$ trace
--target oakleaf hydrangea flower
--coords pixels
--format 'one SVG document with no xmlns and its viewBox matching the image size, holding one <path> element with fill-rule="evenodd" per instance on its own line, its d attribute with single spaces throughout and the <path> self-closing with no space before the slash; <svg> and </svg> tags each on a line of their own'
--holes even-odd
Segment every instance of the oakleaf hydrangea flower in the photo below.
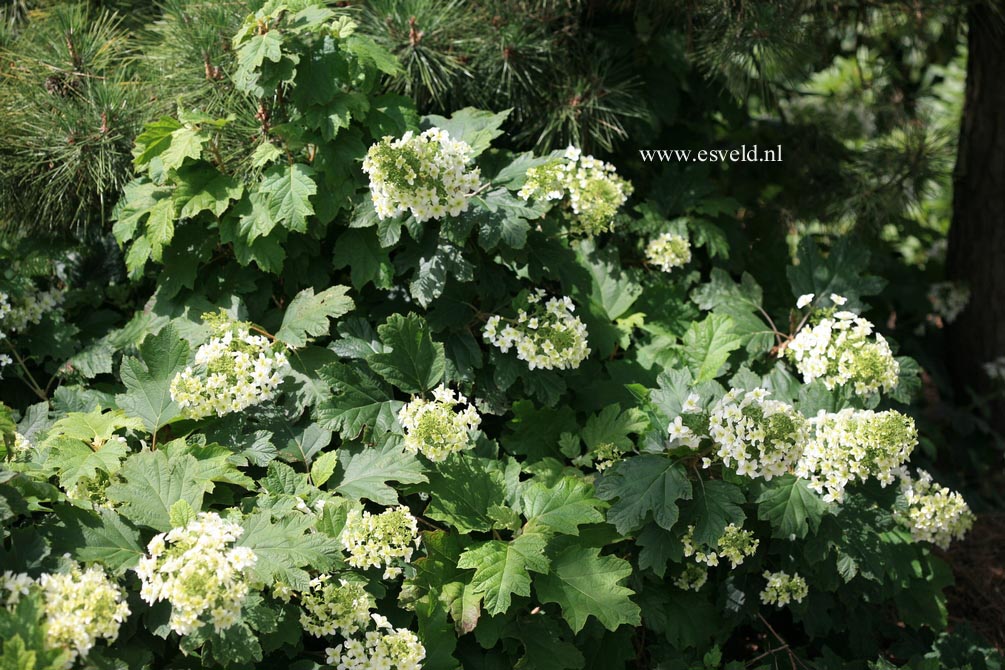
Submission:
<svg viewBox="0 0 1005 670">
<path fill-rule="evenodd" d="M 65 289 L 56 288 L 42 290 L 29 280 L 16 287 L 13 304 L 9 293 L 0 290 L 0 341 L 8 338 L 32 325 L 40 323 L 45 314 L 58 308 L 63 302 Z M 0 370 L 13 363 L 13 358 L 4 352 L 0 357 Z"/>
<path fill-rule="evenodd" d="M 10 294 L 0 291 L 0 339 L 10 334 L 22 331 L 31 325 L 37 325 L 47 313 L 54 311 L 62 304 L 65 296 L 65 289 L 57 288 L 52 288 L 45 290 L 40 289 L 32 283 L 16 287 L 15 298 L 12 303 Z"/>
<path fill-rule="evenodd" d="M 663 271 L 669 273 L 675 268 L 681 267 L 691 261 L 691 249 L 690 242 L 686 237 L 669 232 L 666 232 L 648 242 L 645 251 L 648 262 Z"/>
<path fill-rule="evenodd" d="M 726 467 L 735 467 L 738 474 L 752 478 L 761 477 L 768 480 L 786 473 L 797 461 L 808 435 L 806 418 L 785 402 L 769 399 L 769 391 L 758 388 L 746 392 L 735 389 L 728 392 L 711 408 L 709 416 L 709 435 L 718 448 L 717 455 Z"/>
<path fill-rule="evenodd" d="M 605 442 L 596 446 L 590 454 L 595 461 L 594 466 L 598 472 L 602 472 L 621 460 L 623 456 L 622 450 L 615 444 L 610 442 Z"/>
<path fill-rule="evenodd" d="M 970 290 L 966 285 L 950 281 L 931 284 L 928 296 L 934 313 L 947 323 L 952 323 L 966 307 L 970 299 Z"/>
<path fill-rule="evenodd" d="M 301 598 L 302 609 L 300 620 L 304 630 L 315 637 L 333 636 L 337 634 L 348 637 L 367 627 L 370 621 L 370 610 L 375 608 L 375 600 L 359 583 L 347 581 L 343 579 L 335 580 L 329 575 L 321 575 L 310 582 L 310 590 L 304 593 Z"/>
<path fill-rule="evenodd" d="M 587 343 L 587 332 L 585 324 L 573 314 L 575 307 L 568 297 L 545 299 L 545 292 L 539 289 L 527 297 L 528 309 L 519 309 L 516 320 L 505 320 L 499 315 L 490 316 L 483 332 L 488 341 L 505 353 L 514 347 L 519 359 L 527 362 L 530 369 L 576 369 L 591 353 Z"/>
<path fill-rule="evenodd" d="M 117 639 L 121 625 L 130 614 L 125 591 L 100 568 L 95 565 L 84 570 L 77 562 L 68 561 L 66 570 L 56 573 L 43 573 L 36 581 L 26 574 L 6 571 L 0 576 L 0 599 L 5 607 L 12 609 L 25 597 L 35 593 L 41 595 L 44 617 L 45 644 L 48 648 L 65 652 L 65 668 L 70 668 L 77 659 L 85 657 L 100 639 L 111 643 Z"/>
<path fill-rule="evenodd" d="M 962 495 L 934 482 L 930 474 L 919 468 L 917 479 L 912 478 L 904 467 L 900 473 L 901 493 L 907 504 L 907 511 L 898 515 L 898 519 L 911 533 L 914 540 L 929 542 L 945 550 L 953 540 L 962 539 L 968 531 L 972 528 L 975 518 Z"/>
<path fill-rule="evenodd" d="M 871 322 L 851 312 L 822 310 L 820 318 L 800 330 L 786 348 L 786 354 L 793 362 L 807 384 L 820 378 L 829 390 L 849 383 L 858 395 L 869 395 L 881 389 L 889 391 L 895 388 L 898 382 L 899 364 L 894 358 L 888 342 L 877 332 L 872 339 L 874 327 Z M 832 302 L 839 304 L 845 300 L 840 296 L 831 296 Z"/>
<path fill-rule="evenodd" d="M 688 563 L 684 567 L 680 575 L 674 579 L 674 585 L 678 588 L 685 590 L 697 591 L 707 582 L 708 576 L 708 569 L 703 565 L 696 563 Z"/>
<path fill-rule="evenodd" d="M 281 345 L 272 343 L 264 336 L 250 333 L 250 324 L 230 321 L 226 317 L 215 315 L 204 315 L 213 335 L 209 341 L 198 348 L 194 360 L 195 366 L 190 366 L 175 376 L 170 385 L 171 396 L 189 418 L 200 419 L 213 414 L 219 416 L 239 411 L 272 398 L 288 367 L 287 357 L 280 349 Z"/>
<path fill-rule="evenodd" d="M 761 601 L 767 605 L 774 605 L 781 607 L 793 601 L 799 603 L 808 595 L 808 587 L 805 579 L 797 573 L 790 575 L 783 571 L 773 572 L 765 571 L 762 576 L 767 580 L 767 584 L 760 594 Z"/>
<path fill-rule="evenodd" d="M 347 561 L 350 566 L 361 568 L 385 566 L 384 579 L 394 579 L 402 573 L 398 562 L 409 562 L 420 541 L 416 520 L 405 506 L 401 506 L 375 515 L 367 511 L 352 510 L 348 515 L 341 537 L 342 546 L 349 554 Z"/>
<path fill-rule="evenodd" d="M 450 454 L 464 450 L 472 446 L 470 432 L 476 430 L 480 424 L 481 418 L 476 410 L 463 395 L 441 385 L 433 390 L 434 400 L 416 399 L 403 406 L 397 417 L 405 432 L 404 447 L 409 452 L 422 454 L 431 461 L 440 462 L 446 459 Z M 456 411 L 459 404 L 461 411 Z"/>
<path fill-rule="evenodd" d="M 617 175 L 614 166 L 589 156 L 583 156 L 580 149 L 569 146 L 562 157 L 554 159 L 540 166 L 531 168 L 526 172 L 526 181 L 518 193 L 523 199 L 560 200 L 567 197 L 573 215 L 569 217 L 571 231 L 591 237 L 609 229 L 618 210 L 625 202 L 633 190 L 630 183 Z"/>
<path fill-rule="evenodd" d="M 753 555 L 760 544 L 754 536 L 753 531 L 743 530 L 738 524 L 730 523 L 725 529 L 722 536 L 718 540 L 714 548 L 703 548 L 695 544 L 694 539 L 695 526 L 691 524 L 681 539 L 684 557 L 694 556 L 697 562 L 709 566 L 717 566 L 721 558 L 729 560 L 734 569 L 744 562 L 745 558 Z"/>
<path fill-rule="evenodd" d="M 990 380 L 995 381 L 1005 381 L 1005 356 L 999 357 L 982 365 L 983 370 Z"/>
<path fill-rule="evenodd" d="M 35 585 L 35 581 L 28 575 L 23 573 L 16 573 L 7 569 L 0 576 L 0 600 L 5 607 L 10 608 L 14 608 L 18 603 L 22 597 L 28 596 Z"/>
<path fill-rule="evenodd" d="M 678 416 L 674 420 L 669 426 L 668 431 L 669 447 L 673 448 L 685 446 L 693 450 L 698 449 L 702 438 L 691 426 L 684 424 L 684 417 Z"/>
<path fill-rule="evenodd" d="M 248 573 L 258 560 L 251 548 L 234 546 L 244 530 L 239 524 L 225 520 L 214 512 L 203 512 L 186 525 L 155 536 L 147 546 L 148 555 L 141 559 L 135 570 L 142 583 L 140 597 L 150 605 L 166 599 L 172 606 L 169 627 L 180 635 L 189 635 L 206 623 L 211 623 L 217 632 L 227 629 L 239 621 L 243 604 L 250 591 Z"/>
<path fill-rule="evenodd" d="M 917 432 L 913 419 L 893 410 L 879 412 L 847 408 L 833 414 L 822 411 L 810 421 L 812 434 L 796 467 L 796 474 L 809 481 L 809 487 L 821 494 L 825 491 L 824 501 L 843 503 L 846 485 L 875 477 L 884 487 L 894 481 L 896 469 L 906 462 L 917 443 Z"/>
<path fill-rule="evenodd" d="M 117 639 L 120 627 L 131 612 L 125 600 L 125 591 L 119 586 L 102 570 L 95 565 L 83 571 L 78 564 L 72 563 L 66 572 L 41 575 L 38 582 L 44 600 L 46 643 L 48 647 L 68 651 L 71 658 L 66 667 L 70 667 L 76 658 L 86 656 L 100 638 L 110 643 Z"/>
<path fill-rule="evenodd" d="M 29 460 L 30 455 L 31 443 L 25 436 L 18 432 L 15 432 L 9 455 L 9 460 L 16 462 L 24 462 Z"/>
<path fill-rule="evenodd" d="M 336 647 L 326 649 L 327 664 L 341 670 L 421 670 L 423 660 L 426 654 L 425 648 L 413 631 L 401 628 L 393 628 L 386 618 L 374 613 L 373 618 L 376 623 L 376 630 L 368 631 L 362 640 L 353 638 Z"/>
<path fill-rule="evenodd" d="M 408 131 L 399 140 L 388 136 L 371 146 L 363 162 L 363 170 L 369 175 L 371 196 L 378 218 L 386 219 L 409 210 L 419 222 L 460 214 L 467 209 L 469 194 L 479 186 L 480 174 L 478 167 L 467 169 L 473 158 L 472 148 L 464 141 L 450 139 L 447 131 L 437 128 L 432 128 L 418 135 Z"/>
</svg>

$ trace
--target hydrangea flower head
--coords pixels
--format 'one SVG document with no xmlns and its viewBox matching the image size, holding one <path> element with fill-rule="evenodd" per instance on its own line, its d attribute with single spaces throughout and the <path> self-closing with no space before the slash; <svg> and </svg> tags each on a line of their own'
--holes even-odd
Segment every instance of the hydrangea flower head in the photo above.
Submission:
<svg viewBox="0 0 1005 670">
<path fill-rule="evenodd" d="M 907 510 L 898 516 L 898 520 L 910 531 L 914 540 L 929 542 L 945 550 L 953 540 L 962 539 L 972 527 L 975 520 L 974 516 L 962 495 L 934 482 L 930 474 L 919 468 L 917 479 L 912 478 L 904 468 L 900 473 L 901 493 L 907 504 Z"/>
<path fill-rule="evenodd" d="M 30 325 L 37 325 L 46 314 L 55 310 L 60 306 L 64 299 L 65 289 L 55 288 L 41 290 L 29 279 L 24 278 L 15 289 L 13 303 L 10 292 L 0 291 L 0 341 L 9 338 L 14 334 L 24 330 Z M 3 352 L 0 356 L 0 370 L 13 363 L 13 357 Z"/>
<path fill-rule="evenodd" d="M 405 431 L 404 447 L 409 452 L 422 454 L 431 461 L 442 462 L 451 454 L 472 447 L 470 432 L 476 430 L 480 424 L 481 419 L 475 408 L 469 404 L 466 397 L 442 385 L 432 391 L 435 400 L 416 399 L 403 406 L 398 415 L 398 419 Z M 461 406 L 459 412 L 456 406 Z"/>
<path fill-rule="evenodd" d="M 808 595 L 808 586 L 804 578 L 797 573 L 790 575 L 783 571 L 773 572 L 765 571 L 762 576 L 767 580 L 767 584 L 760 594 L 761 601 L 765 604 L 781 607 L 793 601 L 799 603 Z"/>
<path fill-rule="evenodd" d="M 967 286 L 958 282 L 947 281 L 931 284 L 928 295 L 928 299 L 931 304 L 934 313 L 947 323 L 952 323 L 967 306 L 970 299 L 970 291 Z"/>
<path fill-rule="evenodd" d="M 768 398 L 769 391 L 760 388 L 745 392 L 735 389 L 728 392 L 711 408 L 709 416 L 709 435 L 718 448 L 717 455 L 726 467 L 735 467 L 738 474 L 749 477 L 762 477 L 767 480 L 788 472 L 798 460 L 808 435 L 807 422 L 799 412 L 786 403 Z"/>
<path fill-rule="evenodd" d="M 85 658 L 97 642 L 102 639 L 110 643 L 117 639 L 121 625 L 130 614 L 125 591 L 100 568 L 94 565 L 85 570 L 75 562 L 69 561 L 66 570 L 55 573 L 43 573 L 36 581 L 26 574 L 6 571 L 0 576 L 0 600 L 5 607 L 12 609 L 25 597 L 33 593 L 39 594 L 43 605 L 45 641 L 48 648 L 64 652 L 65 668 L 70 668 L 78 658 Z"/>
<path fill-rule="evenodd" d="M 28 575 L 23 573 L 16 573 L 10 570 L 6 570 L 0 576 L 0 604 L 8 608 L 14 608 L 22 598 L 30 594 L 36 582 Z"/>
<path fill-rule="evenodd" d="M 575 307 L 568 297 L 545 299 L 544 290 L 538 290 L 527 297 L 527 309 L 519 308 L 516 320 L 505 320 L 499 315 L 490 316 L 483 332 L 488 341 L 505 353 L 514 347 L 519 359 L 527 362 L 530 369 L 576 369 L 591 353 L 587 340 L 587 332 L 585 324 L 573 314 Z"/>
<path fill-rule="evenodd" d="M 695 525 L 690 525 L 681 539 L 684 557 L 694 556 L 697 562 L 709 566 L 717 566 L 722 558 L 729 560 L 734 569 L 744 562 L 745 558 L 754 555 L 759 545 L 759 541 L 754 536 L 753 531 L 745 530 L 735 523 L 729 523 L 713 548 L 705 547 L 695 544 L 694 539 Z"/>
<path fill-rule="evenodd" d="M 251 548 L 233 546 L 243 533 L 241 525 L 223 519 L 215 512 L 204 512 L 186 525 L 155 536 L 148 544 L 147 554 L 134 569 L 142 582 L 140 596 L 149 605 L 166 599 L 173 606 L 168 626 L 179 635 L 190 635 L 206 623 L 211 623 L 217 632 L 227 629 L 239 621 L 243 605 L 250 591 L 248 573 L 258 560 Z"/>
<path fill-rule="evenodd" d="M 893 410 L 879 412 L 847 408 L 837 413 L 820 412 L 817 417 L 810 420 L 812 434 L 796 467 L 796 474 L 809 481 L 810 488 L 823 494 L 826 502 L 843 502 L 846 486 L 850 483 L 875 477 L 884 487 L 894 481 L 896 470 L 907 461 L 917 442 L 917 432 L 913 419 Z"/>
<path fill-rule="evenodd" d="M 518 193 L 523 199 L 556 200 L 567 198 L 572 214 L 569 218 L 571 232 L 591 237 L 609 229 L 618 210 L 625 202 L 633 189 L 629 182 L 617 175 L 614 166 L 589 156 L 583 156 L 581 150 L 570 146 L 561 157 L 549 161 L 542 165 L 527 170 L 526 181 Z"/>
<path fill-rule="evenodd" d="M 648 242 L 645 251 L 648 262 L 662 271 L 669 273 L 674 269 L 686 265 L 691 259 L 691 249 L 690 242 L 686 237 L 669 232 L 666 232 Z"/>
<path fill-rule="evenodd" d="M 708 577 L 708 569 L 703 565 L 696 563 L 686 563 L 680 575 L 674 579 L 674 585 L 678 588 L 682 590 L 698 591 L 707 581 Z"/>
<path fill-rule="evenodd" d="M 807 384 L 820 378 L 828 389 L 851 384 L 855 393 L 861 396 L 870 395 L 882 389 L 890 391 L 898 385 L 899 364 L 894 358 L 888 342 L 879 334 L 873 334 L 873 323 L 849 311 L 823 310 L 819 319 L 799 331 L 786 348 L 786 355 L 795 365 Z M 845 300 L 840 296 L 831 296 L 832 303 L 839 304 Z"/>
<path fill-rule="evenodd" d="M 301 595 L 301 603 L 303 608 L 300 618 L 301 624 L 306 632 L 316 637 L 332 636 L 337 634 L 348 637 L 367 627 L 370 621 L 370 610 L 375 608 L 375 599 L 359 583 L 332 579 L 330 575 L 321 575 L 310 582 L 310 590 Z"/>
<path fill-rule="evenodd" d="M 0 339 L 10 334 L 22 331 L 31 325 L 37 325 L 47 313 L 54 311 L 63 303 L 66 291 L 62 288 L 39 289 L 33 282 L 27 282 L 22 285 L 17 286 L 13 301 L 10 294 L 0 291 Z"/>
<path fill-rule="evenodd" d="M 384 579 L 393 579 L 401 574 L 400 562 L 409 562 L 420 541 L 416 519 L 406 507 L 400 506 L 375 515 L 365 511 L 353 510 L 349 513 L 341 537 L 342 546 L 349 555 L 347 561 L 352 567 L 363 568 L 385 566 Z"/>
<path fill-rule="evenodd" d="M 393 628 L 385 617 L 375 614 L 371 616 L 376 624 L 376 629 L 368 631 L 363 639 L 351 638 L 341 645 L 326 649 L 327 664 L 339 670 L 420 670 L 426 654 L 425 648 L 413 632 L 403 628 Z"/>
<path fill-rule="evenodd" d="M 45 605 L 45 627 L 48 647 L 67 650 L 73 659 L 86 656 L 99 638 L 111 643 L 116 640 L 121 626 L 130 613 L 123 589 L 98 567 L 92 566 L 85 570 L 74 563 L 67 572 L 41 575 L 39 582 Z"/>
<path fill-rule="evenodd" d="M 13 441 L 9 455 L 10 460 L 14 462 L 24 462 L 30 459 L 31 442 L 25 436 L 20 433 L 15 431 Z"/>
<path fill-rule="evenodd" d="M 194 360 L 195 366 L 189 366 L 173 378 L 170 387 L 171 396 L 189 418 L 198 419 L 214 414 L 222 416 L 265 401 L 273 397 L 288 367 L 288 360 L 280 345 L 270 342 L 265 336 L 250 333 L 250 324 L 232 321 L 221 315 L 208 314 L 203 318 L 211 328 L 212 338 L 198 348 Z"/>
<path fill-rule="evenodd" d="M 472 149 L 466 142 L 451 139 L 447 131 L 437 128 L 431 128 L 418 135 L 408 132 L 398 139 L 387 136 L 370 148 L 363 162 L 363 170 L 369 175 L 371 196 L 378 218 L 385 219 L 409 211 L 419 222 L 461 214 L 467 207 L 470 192 L 476 190 L 481 179 L 478 167 L 468 168 L 474 156 Z"/>
</svg>

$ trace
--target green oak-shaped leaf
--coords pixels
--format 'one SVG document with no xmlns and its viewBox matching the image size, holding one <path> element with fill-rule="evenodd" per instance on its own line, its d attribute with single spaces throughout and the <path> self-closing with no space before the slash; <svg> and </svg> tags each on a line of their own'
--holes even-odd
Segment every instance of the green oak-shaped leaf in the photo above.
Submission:
<svg viewBox="0 0 1005 670">
<path fill-rule="evenodd" d="M 341 554 L 341 547 L 336 540 L 323 533 L 309 532 L 314 520 L 303 516 L 285 516 L 277 519 L 267 510 L 247 516 L 242 522 L 244 532 L 236 544 L 251 548 L 258 558 L 253 569 L 255 575 L 261 582 L 269 584 L 279 580 L 297 590 L 308 590 L 310 577 L 305 568 L 322 572 L 332 567 L 338 560 Z"/>
<path fill-rule="evenodd" d="M 529 572 L 547 573 L 550 564 L 544 553 L 546 542 L 545 536 L 533 533 L 520 535 L 510 542 L 491 540 L 468 549 L 460 557 L 458 567 L 475 570 L 471 583 L 476 593 L 483 594 L 486 611 L 493 615 L 506 612 L 510 607 L 512 595 L 529 596 L 531 581 Z"/>
<path fill-rule="evenodd" d="M 593 487 L 588 483 L 573 477 L 564 477 L 550 487 L 540 482 L 532 482 L 526 485 L 522 495 L 523 513 L 527 519 L 526 532 L 546 532 L 573 535 L 579 535 L 578 525 L 603 522 L 605 516 L 596 508 L 602 504 L 593 494 Z"/>
<path fill-rule="evenodd" d="M 268 206 L 275 216 L 287 229 L 299 232 L 307 232 L 307 217 L 314 214 L 314 207 L 309 198 L 317 193 L 317 186 L 312 177 L 314 173 L 313 168 L 298 163 L 290 165 L 275 165 L 267 169 L 259 186 L 259 192 L 268 195 Z"/>
<path fill-rule="evenodd" d="M 806 537 L 811 528 L 815 531 L 819 526 L 822 517 L 826 509 L 826 504 L 819 495 L 810 489 L 806 480 L 790 475 L 785 475 L 765 484 L 765 488 L 757 499 L 758 507 L 758 519 L 770 521 L 776 537 L 787 538 L 794 535 L 800 538 Z"/>
<path fill-rule="evenodd" d="M 387 381 L 406 393 L 421 393 L 434 387 L 442 378 L 445 371 L 445 356 L 443 344 L 433 341 L 426 323 L 418 314 L 400 315 L 391 316 L 385 323 L 378 327 L 378 333 L 386 352 L 370 354 L 367 360 L 373 370 Z"/>
<path fill-rule="evenodd" d="M 121 380 L 127 389 L 127 393 L 116 396 L 116 404 L 129 415 L 139 418 L 148 431 L 153 432 L 179 415 L 180 409 L 170 396 L 170 384 L 174 375 L 185 367 L 190 352 L 188 343 L 180 337 L 171 325 L 164 327 L 157 335 L 147 336 L 140 347 L 140 358 L 128 357 L 123 361 L 120 371 Z"/>
<path fill-rule="evenodd" d="M 397 424 L 396 415 L 402 403 L 393 399 L 390 387 L 364 366 L 334 363 L 322 367 L 318 374 L 332 389 L 332 397 L 319 403 L 317 410 L 317 419 L 322 427 L 338 432 L 344 440 L 356 439 L 368 428 L 377 438 L 392 430 Z"/>
<path fill-rule="evenodd" d="M 691 499 L 692 488 L 683 466 L 663 456 L 651 455 L 641 455 L 621 461 L 606 471 L 596 484 L 598 498 L 617 501 L 607 511 L 607 519 L 623 536 L 640 528 L 650 514 L 660 527 L 670 530 L 679 518 L 679 509 L 675 501 L 682 499 Z"/>
<path fill-rule="evenodd" d="M 733 331 L 733 320 L 727 315 L 711 313 L 702 322 L 694 322 L 683 337 L 680 352 L 683 360 L 693 375 L 696 383 L 708 381 L 715 378 L 733 351 L 742 345 L 743 339 Z"/>
<path fill-rule="evenodd" d="M 318 337 L 329 333 L 329 320 L 343 315 L 353 309 L 354 301 L 346 295 L 350 288 L 341 285 L 331 287 L 315 295 L 313 288 L 304 289 L 297 294 L 287 307 L 282 324 L 275 336 L 277 340 L 294 347 L 301 347 L 305 345 L 309 336 Z"/>
<path fill-rule="evenodd" d="M 552 560 L 551 571 L 547 574 L 535 578 L 535 591 L 541 601 L 557 603 L 562 607 L 562 615 L 573 631 L 578 633 L 584 627 L 589 616 L 594 616 L 609 630 L 614 630 L 623 624 L 637 626 L 640 622 L 640 608 L 628 598 L 635 592 L 619 583 L 632 573 L 631 565 L 625 560 L 612 556 L 599 556 L 600 548 L 569 545 Z"/>
<path fill-rule="evenodd" d="M 719 480 L 699 481 L 693 488 L 694 496 L 692 503 L 688 505 L 684 515 L 689 523 L 695 525 L 694 541 L 708 545 L 714 545 L 722 535 L 724 530 L 729 523 L 741 524 L 746 517 L 740 505 L 745 502 L 745 497 L 741 489 L 733 484 Z"/>
<path fill-rule="evenodd" d="M 405 452 L 392 440 L 388 440 L 382 448 L 370 447 L 357 452 L 342 454 L 341 476 L 332 479 L 338 481 L 334 488 L 338 493 L 353 499 L 367 499 L 382 505 L 389 506 L 398 504 L 398 493 L 386 483 L 392 481 L 407 484 L 413 484 L 427 481 L 420 464 L 414 456 Z"/>
</svg>

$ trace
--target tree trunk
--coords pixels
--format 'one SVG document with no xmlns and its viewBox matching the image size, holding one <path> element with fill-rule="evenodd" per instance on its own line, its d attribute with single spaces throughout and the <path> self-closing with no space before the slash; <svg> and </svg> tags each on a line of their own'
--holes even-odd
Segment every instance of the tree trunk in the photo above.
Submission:
<svg viewBox="0 0 1005 670">
<path fill-rule="evenodd" d="M 948 240 L 947 272 L 950 278 L 967 284 L 972 291 L 968 307 L 949 329 L 947 360 L 957 389 L 988 390 L 989 381 L 981 366 L 985 363 L 1005 355 L 1005 3 L 998 0 L 998 12 L 987 3 L 975 5 L 969 10 L 968 23 L 969 48 L 965 100 L 954 179 L 953 218 Z M 997 430 L 1005 433 L 1005 401 L 997 401 L 992 413 L 992 421 Z"/>
</svg>

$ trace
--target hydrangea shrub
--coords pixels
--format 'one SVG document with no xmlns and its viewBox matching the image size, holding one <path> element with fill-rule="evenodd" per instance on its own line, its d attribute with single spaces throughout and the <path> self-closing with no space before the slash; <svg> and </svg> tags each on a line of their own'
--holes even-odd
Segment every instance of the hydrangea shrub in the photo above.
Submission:
<svg viewBox="0 0 1005 670">
<path fill-rule="evenodd" d="M 707 221 L 667 218 L 658 201 L 636 191 L 615 167 L 572 148 L 549 157 L 511 153 L 499 128 L 505 115 L 464 108 L 447 117 L 419 117 L 409 99 L 380 92 L 381 76 L 398 70 L 395 59 L 358 32 L 349 12 L 305 0 L 264 3 L 234 38 L 231 78 L 268 118 L 237 170 L 213 150 L 216 132 L 230 122 L 189 110 L 150 123 L 135 147 L 137 175 L 116 209 L 116 233 L 131 275 L 156 285 L 143 310 L 105 337 L 107 361 L 81 366 L 52 393 L 2 412 L 0 666 L 37 669 L 74 667 L 362 669 L 744 667 L 782 651 L 802 663 L 865 668 L 893 644 L 905 655 L 922 654 L 947 626 L 948 569 L 933 550 L 963 536 L 974 520 L 965 500 L 924 472 L 908 473 L 923 428 L 911 403 L 919 368 L 865 316 L 881 283 L 849 259 L 866 253 L 844 239 L 823 252 L 811 238 L 801 243 L 784 284 L 762 287 L 751 274 L 730 275 L 728 237 Z M 38 296 L 0 301 L 9 339 L 60 300 L 37 282 Z"/>
</svg>

